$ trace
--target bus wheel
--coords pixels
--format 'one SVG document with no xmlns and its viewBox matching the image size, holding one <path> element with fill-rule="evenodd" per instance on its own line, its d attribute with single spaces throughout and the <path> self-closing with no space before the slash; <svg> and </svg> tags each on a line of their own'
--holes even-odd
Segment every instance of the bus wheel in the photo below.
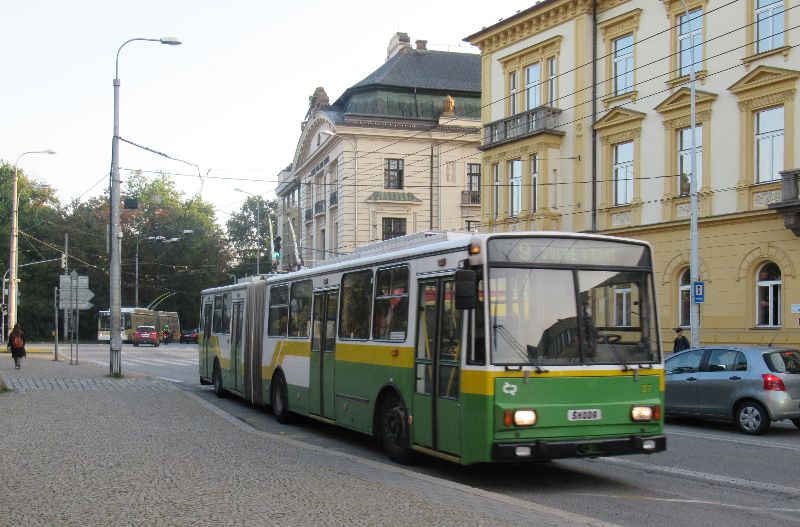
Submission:
<svg viewBox="0 0 800 527">
<path fill-rule="evenodd" d="M 407 413 L 400 398 L 394 393 L 389 393 L 385 399 L 382 406 L 381 417 L 380 438 L 383 449 L 391 460 L 403 464 L 407 464 L 411 462 L 413 453 L 409 447 L 409 434 L 407 418 Z"/>
<path fill-rule="evenodd" d="M 213 388 L 214 392 L 218 397 L 223 398 L 225 395 L 225 391 L 223 385 L 220 366 L 218 361 L 215 361 L 213 369 L 212 380 Z"/>
<path fill-rule="evenodd" d="M 270 389 L 270 398 L 272 409 L 276 419 L 280 423 L 285 424 L 290 421 L 290 412 L 288 408 L 288 399 L 286 382 L 282 373 L 278 372 L 274 377 Z"/>
</svg>

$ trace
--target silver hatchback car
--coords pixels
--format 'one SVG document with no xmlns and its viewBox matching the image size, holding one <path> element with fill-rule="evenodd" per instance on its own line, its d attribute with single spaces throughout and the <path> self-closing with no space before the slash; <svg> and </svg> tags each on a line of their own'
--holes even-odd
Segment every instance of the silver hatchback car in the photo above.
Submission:
<svg viewBox="0 0 800 527">
<path fill-rule="evenodd" d="M 789 419 L 800 429 L 800 350 L 760 346 L 732 345 L 716 345 L 688 349 L 668 357 L 665 362 L 666 384 L 666 415 L 728 420 L 736 424 L 743 433 L 754 435 L 763 434 L 773 421 Z"/>
</svg>

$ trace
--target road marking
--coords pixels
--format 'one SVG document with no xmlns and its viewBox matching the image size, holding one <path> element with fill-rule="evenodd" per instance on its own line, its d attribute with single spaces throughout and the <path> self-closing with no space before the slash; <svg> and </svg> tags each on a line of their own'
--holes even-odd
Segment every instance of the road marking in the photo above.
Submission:
<svg viewBox="0 0 800 527">
<path fill-rule="evenodd" d="M 171 382 L 183 384 L 184 382 L 184 381 L 176 379 L 169 378 L 163 377 L 156 377 L 159 379 Z"/>
<path fill-rule="evenodd" d="M 706 505 L 753 511 L 784 512 L 800 512 L 800 508 L 786 508 L 764 507 L 747 506 L 704 500 L 673 498 L 663 498 L 647 496 L 631 495 L 599 494 L 600 493 L 575 493 L 575 495 L 605 498 L 612 499 L 628 500 L 651 501 Z"/>
<path fill-rule="evenodd" d="M 602 458 L 595 458 L 595 462 L 615 464 L 630 467 L 640 468 L 650 473 L 655 472 L 672 476 L 678 476 L 713 483 L 723 484 L 751 490 L 758 490 L 766 492 L 777 492 L 788 496 L 800 498 L 800 488 L 787 487 L 780 485 L 760 482 L 739 478 L 694 471 L 686 469 L 654 465 L 647 463 L 613 457 L 606 457 Z"/>
<path fill-rule="evenodd" d="M 727 442 L 747 446 L 767 447 L 800 452 L 800 446 L 788 445 L 752 438 L 748 439 L 742 438 L 728 438 L 715 435 L 692 432 L 685 432 L 666 430 L 667 435 L 678 435 L 696 438 L 712 440 L 716 442 Z"/>
<path fill-rule="evenodd" d="M 296 440 L 286 435 L 279 435 L 259 430 L 211 403 L 194 393 L 187 391 L 182 392 L 193 399 L 212 413 L 224 419 L 242 431 L 264 437 L 303 449 L 317 452 L 328 457 L 339 457 L 359 464 L 402 475 L 412 479 L 424 481 L 457 491 L 527 510 L 539 514 L 546 514 L 562 520 L 558 523 L 569 522 L 574 525 L 604 527 L 622 527 L 615 524 L 559 509 L 454 482 L 433 476 L 418 473 L 399 466 L 363 458 L 334 449 L 330 449 Z"/>
</svg>

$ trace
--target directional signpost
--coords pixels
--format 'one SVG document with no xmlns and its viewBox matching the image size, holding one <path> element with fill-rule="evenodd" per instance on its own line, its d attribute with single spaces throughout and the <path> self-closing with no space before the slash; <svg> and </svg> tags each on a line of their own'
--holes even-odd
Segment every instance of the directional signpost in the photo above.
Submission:
<svg viewBox="0 0 800 527">
<path fill-rule="evenodd" d="M 89 289 L 88 276 L 80 276 L 74 271 L 69 275 L 60 275 L 60 282 L 59 287 L 60 291 L 59 300 L 59 309 L 70 309 L 87 310 L 93 307 L 93 304 L 89 301 L 94 297 L 94 293 Z"/>
<path fill-rule="evenodd" d="M 89 289 L 88 276 L 79 276 L 74 269 L 69 275 L 62 275 L 59 277 L 60 281 L 59 308 L 71 311 L 71 315 L 73 331 L 71 337 L 65 335 L 70 341 L 70 364 L 78 364 L 78 343 L 79 311 L 89 309 L 93 306 L 90 301 L 94 296 L 94 293 Z M 74 363 L 73 360 L 73 345 L 74 347 Z"/>
</svg>

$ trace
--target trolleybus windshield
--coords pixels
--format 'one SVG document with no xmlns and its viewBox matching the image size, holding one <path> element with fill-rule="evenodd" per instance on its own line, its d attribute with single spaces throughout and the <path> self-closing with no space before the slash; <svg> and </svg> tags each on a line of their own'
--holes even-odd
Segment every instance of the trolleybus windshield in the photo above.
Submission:
<svg viewBox="0 0 800 527">
<path fill-rule="evenodd" d="M 659 360 L 651 286 L 649 274 L 641 271 L 612 271 L 506 268 L 490 269 L 489 290 L 489 306 L 492 359 L 493 364 L 523 365 L 613 364 L 650 363 Z"/>
</svg>

